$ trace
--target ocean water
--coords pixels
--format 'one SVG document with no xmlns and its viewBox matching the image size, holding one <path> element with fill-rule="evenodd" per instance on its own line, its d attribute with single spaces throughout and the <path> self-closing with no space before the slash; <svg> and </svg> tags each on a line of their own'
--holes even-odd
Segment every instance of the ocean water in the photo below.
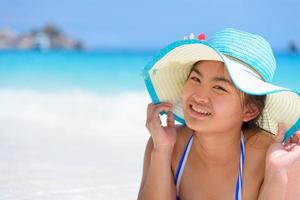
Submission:
<svg viewBox="0 0 300 200">
<path fill-rule="evenodd" d="M 156 52 L 132 52 L 128 51 L 118 52 L 92 51 L 87 52 L 65 51 L 52 51 L 48 52 L 30 51 L 0 51 L 0 88 L 31 89 L 42 91 L 75 90 L 79 89 L 91 91 L 99 93 L 116 93 L 129 90 L 138 91 L 144 90 L 144 83 L 141 74 L 143 68 L 147 62 Z M 274 83 L 300 91 L 300 85 L 298 79 L 298 75 L 300 71 L 300 54 L 276 53 L 277 69 L 273 79 Z"/>
<path fill-rule="evenodd" d="M 55 200 L 61 199 L 68 200 L 85 199 L 122 200 L 136 199 L 141 177 L 144 148 L 149 135 L 144 127 L 146 107 L 150 99 L 146 93 L 140 73 L 143 67 L 149 58 L 150 53 L 106 52 L 11 52 L 0 52 L 0 199 L 10 200 L 31 199 Z"/>
<path fill-rule="evenodd" d="M 3 87 L 25 88 L 43 90 L 63 90 L 78 89 L 89 90 L 108 93 L 131 90 L 141 90 L 144 88 L 141 73 L 143 66 L 152 54 L 149 52 L 113 52 L 91 51 L 87 52 L 65 51 L 42 52 L 36 51 L 23 52 L 9 51 L 0 53 L 0 86 Z"/>
<path fill-rule="evenodd" d="M 153 53 L 149 52 L 103 52 L 99 51 L 83 52 L 21 52 L 12 51 L 0 53 L 0 199 L 11 200 L 29 199 L 34 200 L 92 200 L 96 199 L 111 200 L 129 200 L 136 199 L 142 172 L 142 166 L 144 150 L 149 134 L 145 128 L 146 108 L 150 100 L 145 88 L 141 73 L 143 68 Z M 300 69 L 300 55 L 280 53 L 276 55 L 278 66 L 274 79 L 275 83 L 300 91 L 299 77 Z"/>
</svg>

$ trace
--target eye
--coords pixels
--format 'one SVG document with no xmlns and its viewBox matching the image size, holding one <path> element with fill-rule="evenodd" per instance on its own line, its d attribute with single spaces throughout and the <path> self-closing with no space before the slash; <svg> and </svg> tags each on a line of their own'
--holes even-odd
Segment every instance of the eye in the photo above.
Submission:
<svg viewBox="0 0 300 200">
<path fill-rule="evenodd" d="M 216 89 L 221 90 L 226 92 L 228 91 L 223 88 L 223 87 L 216 85 L 218 86 L 213 87 Z"/>
<path fill-rule="evenodd" d="M 200 79 L 194 76 L 190 77 L 190 79 L 194 80 L 192 81 L 200 82 Z"/>
</svg>

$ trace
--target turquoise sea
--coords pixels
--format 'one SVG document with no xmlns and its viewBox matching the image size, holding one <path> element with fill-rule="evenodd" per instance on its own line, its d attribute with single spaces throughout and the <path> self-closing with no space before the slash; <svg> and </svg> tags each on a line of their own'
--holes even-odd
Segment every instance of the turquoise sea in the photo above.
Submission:
<svg viewBox="0 0 300 200">
<path fill-rule="evenodd" d="M 85 52 L 63 51 L 41 52 L 37 51 L 23 52 L 10 51 L 0 53 L 0 88 L 28 88 L 42 90 L 57 90 L 80 89 L 100 92 L 116 92 L 130 90 L 142 90 L 144 87 L 141 72 L 143 67 L 151 55 L 151 52 L 113 52 L 93 51 Z"/>
<path fill-rule="evenodd" d="M 118 52 L 108 52 L 100 51 L 77 52 L 63 51 L 40 52 L 38 51 L 16 51 L 0 52 L 0 88 L 26 88 L 42 90 L 56 90 L 81 89 L 99 92 L 116 92 L 130 90 L 144 90 L 144 84 L 141 76 L 141 72 L 144 66 L 150 58 L 156 52 L 137 52 L 128 51 Z M 300 85 L 298 76 L 300 72 L 300 54 L 276 53 L 277 65 L 277 70 L 274 77 L 274 83 L 282 85 L 300 91 Z"/>
<path fill-rule="evenodd" d="M 92 200 L 96 199 L 107 200 L 129 200 L 136 199 L 142 172 L 142 166 L 144 150 L 149 134 L 145 127 L 147 105 L 150 101 L 141 74 L 142 69 L 155 52 L 124 51 L 113 52 L 97 51 L 77 52 L 55 51 L 49 52 L 27 51 L 1 51 L 0 57 L 0 200 Z M 300 91 L 299 75 L 300 71 L 300 55 L 283 53 L 277 53 L 278 70 L 274 78 L 275 83 Z"/>
</svg>

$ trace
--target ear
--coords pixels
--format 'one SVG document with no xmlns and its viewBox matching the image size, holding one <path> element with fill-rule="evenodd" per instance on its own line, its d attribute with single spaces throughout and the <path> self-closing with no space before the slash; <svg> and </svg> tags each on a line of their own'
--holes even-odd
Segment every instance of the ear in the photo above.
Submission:
<svg viewBox="0 0 300 200">
<path fill-rule="evenodd" d="M 244 107 L 243 112 L 243 121 L 246 122 L 247 122 L 255 118 L 259 115 L 260 111 L 257 106 L 253 103 L 249 103 Z"/>
</svg>

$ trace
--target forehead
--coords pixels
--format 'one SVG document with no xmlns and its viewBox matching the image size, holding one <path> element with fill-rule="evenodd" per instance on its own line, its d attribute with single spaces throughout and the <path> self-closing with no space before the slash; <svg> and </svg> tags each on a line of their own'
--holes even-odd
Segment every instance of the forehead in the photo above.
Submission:
<svg viewBox="0 0 300 200">
<path fill-rule="evenodd" d="M 230 77 L 225 66 L 223 62 L 212 60 L 202 60 L 195 63 L 191 70 L 193 71 L 197 71 L 196 70 L 202 74 L 202 75 L 216 77 L 222 77 L 227 79 L 230 80 Z"/>
</svg>

